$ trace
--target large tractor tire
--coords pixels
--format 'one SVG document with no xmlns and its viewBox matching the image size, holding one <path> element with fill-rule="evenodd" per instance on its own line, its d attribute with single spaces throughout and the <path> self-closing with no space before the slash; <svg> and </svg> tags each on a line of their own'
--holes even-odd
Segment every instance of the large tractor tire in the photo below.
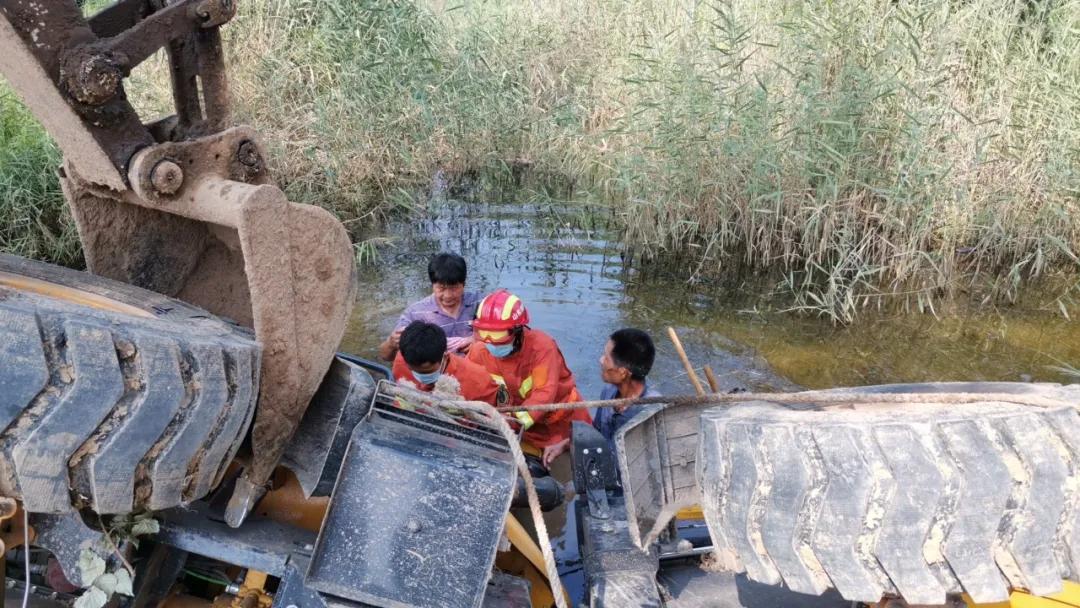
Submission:
<svg viewBox="0 0 1080 608">
<path fill-rule="evenodd" d="M 261 351 L 250 332 L 185 303 L 105 278 L 0 254 L 0 429 L 0 495 L 19 498 L 30 513 L 63 513 L 88 508 L 102 515 L 174 507 L 205 496 L 216 484 L 248 431 L 257 398 Z"/>
<path fill-rule="evenodd" d="M 697 473 L 705 513 L 720 567 L 744 571 L 754 580 L 816 595 L 834 586 L 846 600 L 875 602 L 886 596 L 900 596 L 911 604 L 944 605 L 948 594 L 966 593 L 978 603 L 1005 601 L 1012 587 L 1043 595 L 1060 591 L 1063 578 L 1079 579 L 1080 555 L 1080 417 L 1074 406 L 1041 407 L 999 402 L 950 404 L 945 394 L 939 403 L 800 410 L 760 402 L 710 410 L 703 414 Z M 869 392 L 1023 392 L 1075 402 L 1080 392 L 1055 385 L 984 384 L 870 386 Z"/>
</svg>

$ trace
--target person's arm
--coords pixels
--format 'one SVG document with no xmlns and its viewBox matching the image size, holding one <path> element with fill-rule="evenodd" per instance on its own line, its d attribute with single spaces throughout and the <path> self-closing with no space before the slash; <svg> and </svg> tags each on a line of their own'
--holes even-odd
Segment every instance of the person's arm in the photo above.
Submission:
<svg viewBox="0 0 1080 608">
<path fill-rule="evenodd" d="M 571 438 L 565 438 L 565 439 L 544 448 L 541 459 L 543 465 L 549 469 L 554 460 L 571 448 Z M 590 424 L 599 432 L 601 431 L 600 419 L 604 414 L 603 409 L 598 410 L 595 417 L 590 415 L 588 410 L 584 409 L 574 410 L 571 416 L 571 420 L 583 422 Z M 605 387 L 601 392 L 600 399 L 603 400 L 615 398 L 618 392 L 609 385 L 605 385 Z"/>
<path fill-rule="evenodd" d="M 393 331 L 379 346 L 378 351 L 379 357 L 386 361 L 393 361 L 398 351 L 400 335 L 409 324 L 415 320 L 412 311 L 411 305 L 401 313 Z"/>
<path fill-rule="evenodd" d="M 560 355 L 557 348 L 551 348 L 536 354 L 530 373 L 526 378 L 531 378 L 532 385 L 529 393 L 521 405 L 540 405 L 554 403 L 558 393 L 558 373 L 562 364 Z M 556 412 L 520 410 L 514 415 L 526 428 L 542 422 Z"/>
<path fill-rule="evenodd" d="M 378 350 L 379 357 L 385 361 L 393 361 L 398 351 L 399 340 L 402 330 L 396 330 L 379 345 Z"/>
<path fill-rule="evenodd" d="M 554 444 L 548 446 L 543 449 L 542 457 L 541 460 L 544 467 L 550 469 L 550 466 L 554 460 L 569 449 L 571 441 L 569 437 Z"/>
</svg>

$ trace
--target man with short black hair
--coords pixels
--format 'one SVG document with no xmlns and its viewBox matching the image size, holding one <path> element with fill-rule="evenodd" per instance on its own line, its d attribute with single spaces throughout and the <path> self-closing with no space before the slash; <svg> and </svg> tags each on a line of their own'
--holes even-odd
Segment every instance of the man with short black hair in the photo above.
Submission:
<svg viewBox="0 0 1080 608">
<path fill-rule="evenodd" d="M 423 321 L 436 325 L 442 329 L 447 337 L 449 351 L 453 353 L 466 352 L 473 340 L 470 322 L 480 299 L 480 294 L 465 291 L 467 272 L 466 262 L 460 255 L 445 252 L 434 255 L 429 261 L 428 274 L 432 287 L 432 295 L 408 306 L 401 315 L 392 333 L 379 347 L 379 354 L 385 361 L 393 360 L 398 349 L 401 334 L 407 325 L 415 321 Z"/>
<path fill-rule="evenodd" d="M 650 387 L 646 378 L 650 371 L 655 359 L 655 347 L 651 338 L 646 332 L 633 328 L 623 328 L 611 334 L 600 359 L 601 376 L 606 384 L 599 397 L 603 400 L 660 396 L 658 392 Z M 618 408 L 600 408 L 594 417 L 593 425 L 607 439 L 614 450 L 614 435 L 617 430 L 642 410 L 644 405 Z"/>
<path fill-rule="evenodd" d="M 653 397 L 661 395 L 648 384 L 647 378 L 655 359 L 655 347 L 649 334 L 636 328 L 623 328 L 611 334 L 599 361 L 602 380 L 606 383 L 600 394 L 600 400 L 648 397 Z M 642 410 L 645 406 L 624 406 L 613 408 L 598 408 L 593 415 L 593 425 L 607 440 L 613 453 L 615 432 Z M 569 447 L 569 439 L 545 449 L 542 462 L 547 466 Z"/>
<path fill-rule="evenodd" d="M 402 331 L 399 341 L 399 352 L 395 358 L 393 366 L 393 375 L 398 382 L 407 382 L 415 385 L 422 391 L 431 392 L 443 376 L 453 377 L 457 383 L 460 396 L 466 400 L 481 401 L 494 405 L 498 403 L 500 387 L 484 368 L 460 356 L 450 356 L 447 352 L 447 339 L 442 329 L 436 325 L 420 321 L 413 321 Z"/>
</svg>

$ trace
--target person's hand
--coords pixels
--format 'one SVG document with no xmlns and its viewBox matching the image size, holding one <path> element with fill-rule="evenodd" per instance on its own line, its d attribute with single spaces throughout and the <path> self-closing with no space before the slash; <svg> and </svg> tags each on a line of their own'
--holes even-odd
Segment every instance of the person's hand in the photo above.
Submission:
<svg viewBox="0 0 1080 608">
<path fill-rule="evenodd" d="M 543 449 L 541 461 L 544 467 L 549 469 L 552 462 L 562 454 L 568 450 L 570 445 L 570 440 L 569 438 L 548 446 Z"/>
<path fill-rule="evenodd" d="M 473 342 L 474 340 L 472 336 L 467 336 L 465 337 L 456 337 L 448 338 L 447 343 L 447 349 L 451 352 L 458 352 L 467 351 Z"/>
<path fill-rule="evenodd" d="M 386 361 L 393 361 L 399 347 L 399 341 L 402 330 L 396 330 L 379 345 L 378 352 L 380 358 Z"/>
</svg>

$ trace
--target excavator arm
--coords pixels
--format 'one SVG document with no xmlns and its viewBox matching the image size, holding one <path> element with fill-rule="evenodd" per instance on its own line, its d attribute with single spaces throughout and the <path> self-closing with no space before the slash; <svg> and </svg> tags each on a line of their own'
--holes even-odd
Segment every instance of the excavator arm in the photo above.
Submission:
<svg viewBox="0 0 1080 608">
<path fill-rule="evenodd" d="M 76 221 L 89 271 L 186 301 L 253 329 L 262 349 L 261 380 L 249 454 L 228 511 L 229 524 L 238 525 L 257 499 L 329 366 L 347 324 L 356 288 L 350 241 L 342 224 L 323 208 L 289 202 L 269 176 L 259 140 L 252 128 L 230 125 L 230 108 L 220 28 L 236 14 L 234 0 L 121 0 L 88 19 L 73 0 L 0 0 L 0 70 L 62 150 L 61 186 Z M 134 68 L 161 49 L 167 53 L 176 114 L 154 122 L 145 123 L 126 98 L 124 80 Z"/>
</svg>

